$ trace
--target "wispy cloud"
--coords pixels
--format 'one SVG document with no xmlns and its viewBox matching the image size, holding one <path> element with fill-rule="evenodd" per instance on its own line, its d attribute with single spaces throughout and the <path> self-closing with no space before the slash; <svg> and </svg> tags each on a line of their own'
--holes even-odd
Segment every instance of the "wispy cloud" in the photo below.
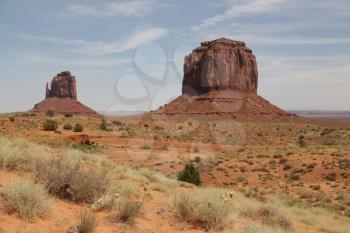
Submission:
<svg viewBox="0 0 350 233">
<path fill-rule="evenodd" d="M 168 31 L 166 28 L 153 27 L 143 29 L 134 31 L 134 33 L 124 39 L 120 39 L 115 42 L 109 42 L 93 41 L 70 39 L 65 38 L 47 37 L 36 36 L 24 34 L 12 35 L 17 38 L 24 39 L 40 41 L 64 45 L 73 46 L 70 50 L 74 52 L 85 53 L 93 55 L 100 55 L 118 53 L 137 48 L 138 46 L 155 41 L 167 35 Z"/>
<path fill-rule="evenodd" d="M 155 8 L 160 6 L 163 3 L 155 0 L 133 0 L 129 1 L 117 1 L 105 3 L 99 6 L 95 5 L 85 4 L 68 4 L 67 8 L 69 15 L 74 16 L 86 16 L 107 17 L 114 17 L 118 16 L 119 17 L 123 16 L 130 17 L 138 17 L 146 15 L 152 13 Z"/>
<path fill-rule="evenodd" d="M 283 0 L 251 0 L 247 3 L 241 5 L 233 4 L 228 9 L 222 13 L 206 19 L 202 21 L 199 25 L 191 27 L 191 29 L 195 31 L 213 26 L 221 22 L 246 14 L 255 14 L 264 12 L 269 11 L 274 9 L 280 4 L 285 1 Z"/>
</svg>

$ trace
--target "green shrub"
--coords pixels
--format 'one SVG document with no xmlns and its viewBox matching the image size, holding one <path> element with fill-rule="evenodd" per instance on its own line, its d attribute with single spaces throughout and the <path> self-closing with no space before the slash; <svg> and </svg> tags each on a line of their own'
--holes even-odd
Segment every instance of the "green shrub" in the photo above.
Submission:
<svg viewBox="0 0 350 233">
<path fill-rule="evenodd" d="M 135 219 L 139 214 L 140 210 L 142 206 L 142 203 L 137 201 L 132 201 L 125 199 L 121 199 L 117 204 L 117 208 L 118 212 L 117 217 L 121 222 L 126 224 L 130 224 L 130 225 L 134 223 Z"/>
<path fill-rule="evenodd" d="M 97 223 L 96 217 L 91 213 L 87 211 L 83 212 L 82 212 L 79 217 L 79 222 L 76 226 L 76 229 L 77 233 L 92 233 L 96 232 L 97 226 L 98 226 Z"/>
<path fill-rule="evenodd" d="M 9 119 L 11 122 L 15 122 L 16 118 L 15 116 L 10 116 Z"/>
<path fill-rule="evenodd" d="M 58 124 L 55 120 L 49 119 L 47 119 L 44 124 L 43 127 L 44 130 L 47 131 L 54 131 L 58 128 Z"/>
<path fill-rule="evenodd" d="M 6 202 L 6 206 L 9 212 L 17 212 L 20 216 L 29 220 L 33 220 L 35 217 L 40 216 L 42 217 L 48 210 L 48 206 L 45 201 L 46 197 L 46 193 L 43 187 L 39 185 L 35 185 L 28 181 L 23 179 L 19 179 L 5 186 L 3 195 Z"/>
<path fill-rule="evenodd" d="M 70 124 L 66 124 L 62 127 L 66 130 L 72 130 L 73 128 L 74 127 Z"/>
<path fill-rule="evenodd" d="M 231 212 L 231 206 L 229 202 L 225 202 L 223 198 L 222 199 L 223 194 L 221 191 L 214 189 L 199 189 L 191 193 L 183 192 L 178 193 L 173 201 L 173 205 L 176 215 L 180 221 L 188 222 L 201 227 L 207 230 L 215 229 L 216 230 L 222 230 L 226 224 L 230 222 Z"/>
<path fill-rule="evenodd" d="M 48 110 L 47 112 L 46 110 L 46 115 L 49 117 L 53 117 L 54 115 L 54 111 L 52 110 Z"/>
<path fill-rule="evenodd" d="M 99 129 L 105 131 L 111 131 L 111 129 L 109 129 L 108 124 L 105 119 L 103 119 L 99 126 Z"/>
<path fill-rule="evenodd" d="M 76 123 L 73 129 L 74 132 L 83 132 L 83 127 L 80 123 Z"/>
<path fill-rule="evenodd" d="M 97 198 L 102 196 L 106 190 L 107 186 L 106 173 L 98 171 L 94 169 L 85 169 L 80 166 L 79 161 L 74 161 L 60 156 L 53 159 L 37 161 L 35 165 L 34 174 L 36 181 L 43 183 L 49 192 L 50 193 L 64 199 L 69 199 L 78 202 L 93 203 Z"/>
<path fill-rule="evenodd" d="M 179 172 L 178 176 L 178 180 L 190 183 L 197 185 L 201 185 L 201 181 L 200 174 L 197 168 L 192 164 L 187 164 L 185 168 L 181 171 Z"/>
</svg>

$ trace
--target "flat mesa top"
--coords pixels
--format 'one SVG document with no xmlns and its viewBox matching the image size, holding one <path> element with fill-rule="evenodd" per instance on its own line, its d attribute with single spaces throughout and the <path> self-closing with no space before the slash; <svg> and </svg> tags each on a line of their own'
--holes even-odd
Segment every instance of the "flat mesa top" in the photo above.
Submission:
<svg viewBox="0 0 350 233">
<path fill-rule="evenodd" d="M 245 47 L 245 42 L 234 40 L 229 39 L 225 38 L 221 38 L 214 40 L 210 41 L 206 41 L 201 43 L 201 46 L 211 46 L 216 44 L 220 44 L 223 45 L 236 47 L 237 46 Z"/>
</svg>

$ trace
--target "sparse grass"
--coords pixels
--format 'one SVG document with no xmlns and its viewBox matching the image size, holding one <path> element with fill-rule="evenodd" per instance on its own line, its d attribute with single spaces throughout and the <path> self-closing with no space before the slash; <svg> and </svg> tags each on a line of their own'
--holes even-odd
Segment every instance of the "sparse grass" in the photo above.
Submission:
<svg viewBox="0 0 350 233">
<path fill-rule="evenodd" d="M 84 169 L 79 163 L 79 161 L 73 161 L 67 158 L 61 156 L 61 157 L 40 161 L 37 162 L 34 170 L 34 175 L 36 180 L 43 183 L 51 194 L 78 202 L 92 203 L 106 191 L 107 187 L 106 173 L 95 169 Z"/>
<path fill-rule="evenodd" d="M 138 201 L 133 201 L 126 199 L 121 199 L 117 204 L 117 209 L 118 213 L 117 214 L 117 219 L 123 223 L 126 224 L 130 225 L 134 224 L 135 220 L 135 218 L 139 215 L 142 205 L 142 203 Z"/>
<path fill-rule="evenodd" d="M 173 206 L 177 217 L 180 221 L 188 222 L 205 229 L 208 230 L 212 229 L 221 230 L 231 221 L 232 213 L 231 207 L 230 203 L 225 201 L 222 197 L 223 191 L 218 189 L 197 189 L 190 193 L 184 191 L 177 193 L 173 202 Z"/>
<path fill-rule="evenodd" d="M 292 222 L 289 217 L 284 214 L 279 210 L 276 208 L 272 206 L 267 205 L 261 207 L 257 209 L 250 210 L 246 213 L 248 217 L 252 217 L 251 218 L 260 222 L 263 224 L 271 226 L 277 226 L 287 231 L 291 231 L 292 229 Z"/>
<path fill-rule="evenodd" d="M 31 169 L 31 164 L 39 157 L 43 155 L 43 150 L 40 146 L 33 144 L 21 139 L 15 139 L 11 140 L 1 137 L 0 138 L 0 169 L 13 170 L 18 170 L 27 171 Z"/>
<path fill-rule="evenodd" d="M 21 217 L 26 219 L 31 220 L 38 216 L 42 217 L 46 214 L 49 209 L 49 207 L 46 202 L 46 191 L 42 186 L 33 184 L 27 180 L 24 179 L 20 179 L 6 185 L 3 192 L 4 197 L 6 204 L 7 209 L 10 213 L 14 212 L 18 213 Z"/>
<path fill-rule="evenodd" d="M 95 233 L 97 229 L 98 226 L 96 218 L 93 214 L 87 211 L 83 212 L 82 212 L 79 217 L 79 221 L 77 225 L 76 226 L 76 232 L 79 233 Z"/>
</svg>

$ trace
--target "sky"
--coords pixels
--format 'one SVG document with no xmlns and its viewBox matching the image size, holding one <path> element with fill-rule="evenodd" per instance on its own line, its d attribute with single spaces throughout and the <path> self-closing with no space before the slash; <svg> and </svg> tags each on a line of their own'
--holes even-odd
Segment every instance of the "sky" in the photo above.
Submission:
<svg viewBox="0 0 350 233">
<path fill-rule="evenodd" d="M 131 111 L 147 111 L 155 109 L 181 94 L 184 57 L 202 42 L 222 37 L 244 41 L 257 57 L 259 72 L 258 94 L 285 110 L 350 110 L 350 0 L 344 0 L 187 0 L 111 0 L 107 1 L 97 0 L 33 0 L 29 1 L 17 0 L 0 0 L 0 112 L 14 112 L 28 110 L 43 99 L 45 94 L 45 84 L 61 71 L 69 70 L 76 76 L 78 88 L 78 100 L 100 112 Z"/>
</svg>

